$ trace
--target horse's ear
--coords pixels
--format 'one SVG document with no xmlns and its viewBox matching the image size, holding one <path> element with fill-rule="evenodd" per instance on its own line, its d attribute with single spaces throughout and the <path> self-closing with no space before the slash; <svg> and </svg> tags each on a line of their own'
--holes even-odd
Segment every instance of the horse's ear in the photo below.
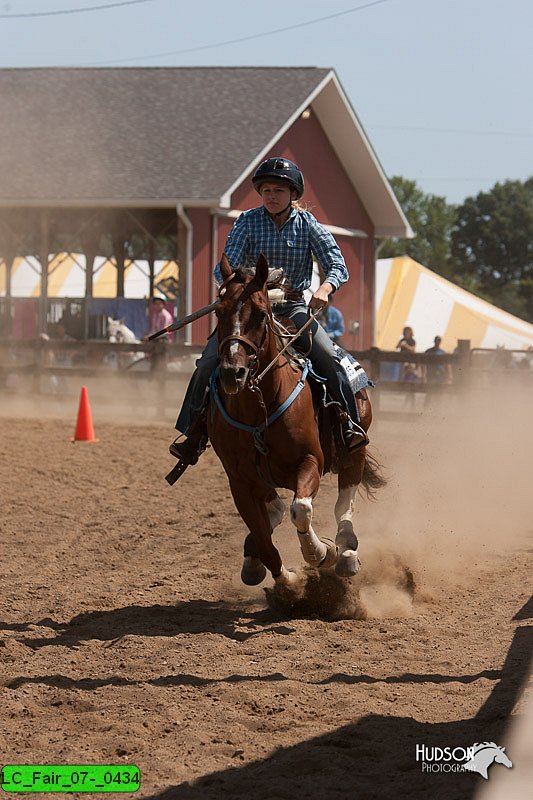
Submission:
<svg viewBox="0 0 533 800">
<path fill-rule="evenodd" d="M 108 324 L 109 324 L 113 321 L 111 317 L 108 316 L 107 319 Z"/>
<path fill-rule="evenodd" d="M 266 258 L 263 253 L 260 253 L 256 265 L 256 269 L 255 276 L 254 280 L 259 284 L 261 289 L 263 289 L 268 279 L 269 271 L 269 267 L 268 262 Z"/>
<path fill-rule="evenodd" d="M 231 275 L 233 271 L 230 264 L 228 259 L 225 253 L 223 253 L 220 262 L 220 268 L 221 274 L 224 280 L 228 279 Z"/>
</svg>

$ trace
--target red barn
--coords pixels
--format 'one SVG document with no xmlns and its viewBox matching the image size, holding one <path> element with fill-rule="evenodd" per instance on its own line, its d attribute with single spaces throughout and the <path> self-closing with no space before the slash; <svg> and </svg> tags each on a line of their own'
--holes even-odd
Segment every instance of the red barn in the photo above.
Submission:
<svg viewBox="0 0 533 800">
<path fill-rule="evenodd" d="M 17 256 L 37 253 L 40 265 L 39 328 L 44 331 L 49 314 L 48 282 L 53 255 L 61 251 L 84 253 L 86 274 L 84 304 L 86 336 L 97 256 L 107 256 L 117 268 L 113 296 L 124 297 L 124 274 L 132 260 L 142 257 L 151 265 L 146 297 L 154 288 L 153 260 L 162 252 L 177 261 L 180 269 L 178 301 L 180 315 L 202 307 L 213 299 L 212 268 L 219 258 L 232 223 L 241 211 L 259 204 L 250 179 L 260 161 L 272 155 L 284 155 L 297 163 L 305 174 L 306 189 L 302 202 L 334 233 L 347 262 L 351 278 L 335 298 L 353 332 L 345 342 L 352 348 L 365 348 L 373 343 L 374 246 L 377 238 L 410 236 L 410 229 L 373 150 L 333 70 L 315 68 L 122 68 L 118 69 L 40 69 L 0 70 L 1 135 L 0 168 L 0 268 L 3 272 L 4 304 L 11 301 L 11 270 Z M 186 341 L 203 343 L 213 322 L 205 317 L 186 330 Z"/>
</svg>

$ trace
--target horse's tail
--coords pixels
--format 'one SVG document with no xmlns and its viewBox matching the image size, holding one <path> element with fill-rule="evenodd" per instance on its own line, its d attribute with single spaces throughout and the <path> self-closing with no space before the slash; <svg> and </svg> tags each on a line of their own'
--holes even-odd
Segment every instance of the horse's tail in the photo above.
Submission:
<svg viewBox="0 0 533 800">
<path fill-rule="evenodd" d="M 375 499 L 375 495 L 377 490 L 384 487 L 387 483 L 387 482 L 382 473 L 382 466 L 373 455 L 366 451 L 361 486 L 365 488 L 367 499 Z"/>
</svg>

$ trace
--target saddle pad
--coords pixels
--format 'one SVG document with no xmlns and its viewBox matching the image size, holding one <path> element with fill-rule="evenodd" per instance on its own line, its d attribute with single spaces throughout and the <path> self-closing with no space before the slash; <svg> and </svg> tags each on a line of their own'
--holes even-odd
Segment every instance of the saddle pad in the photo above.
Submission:
<svg viewBox="0 0 533 800">
<path fill-rule="evenodd" d="M 334 344 L 336 350 L 342 366 L 348 378 L 354 394 L 363 389 L 368 387 L 373 388 L 374 384 L 370 379 L 361 364 L 353 356 L 338 345 Z"/>
</svg>

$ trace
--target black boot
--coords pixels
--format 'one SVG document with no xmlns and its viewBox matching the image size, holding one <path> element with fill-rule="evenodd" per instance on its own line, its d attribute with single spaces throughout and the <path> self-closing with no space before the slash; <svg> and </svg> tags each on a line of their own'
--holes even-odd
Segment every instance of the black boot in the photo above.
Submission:
<svg viewBox="0 0 533 800">
<path fill-rule="evenodd" d="M 349 417 L 343 421 L 341 427 L 343 440 L 346 447 L 350 452 L 369 444 L 369 440 L 363 428 Z"/>
<path fill-rule="evenodd" d="M 189 466 L 196 464 L 202 452 L 206 449 L 208 441 L 207 422 L 207 417 L 204 409 L 196 415 L 191 424 L 188 437 L 185 439 L 177 438 L 169 447 L 169 452 L 178 459 L 178 463 L 165 478 L 170 485 L 174 484 L 187 468 Z"/>
<path fill-rule="evenodd" d="M 178 437 L 169 447 L 169 452 L 178 459 L 185 462 L 189 465 L 196 464 L 200 455 L 206 448 L 208 440 L 207 424 L 207 420 L 205 411 L 200 411 L 194 418 L 189 429 L 187 438 Z"/>
</svg>

